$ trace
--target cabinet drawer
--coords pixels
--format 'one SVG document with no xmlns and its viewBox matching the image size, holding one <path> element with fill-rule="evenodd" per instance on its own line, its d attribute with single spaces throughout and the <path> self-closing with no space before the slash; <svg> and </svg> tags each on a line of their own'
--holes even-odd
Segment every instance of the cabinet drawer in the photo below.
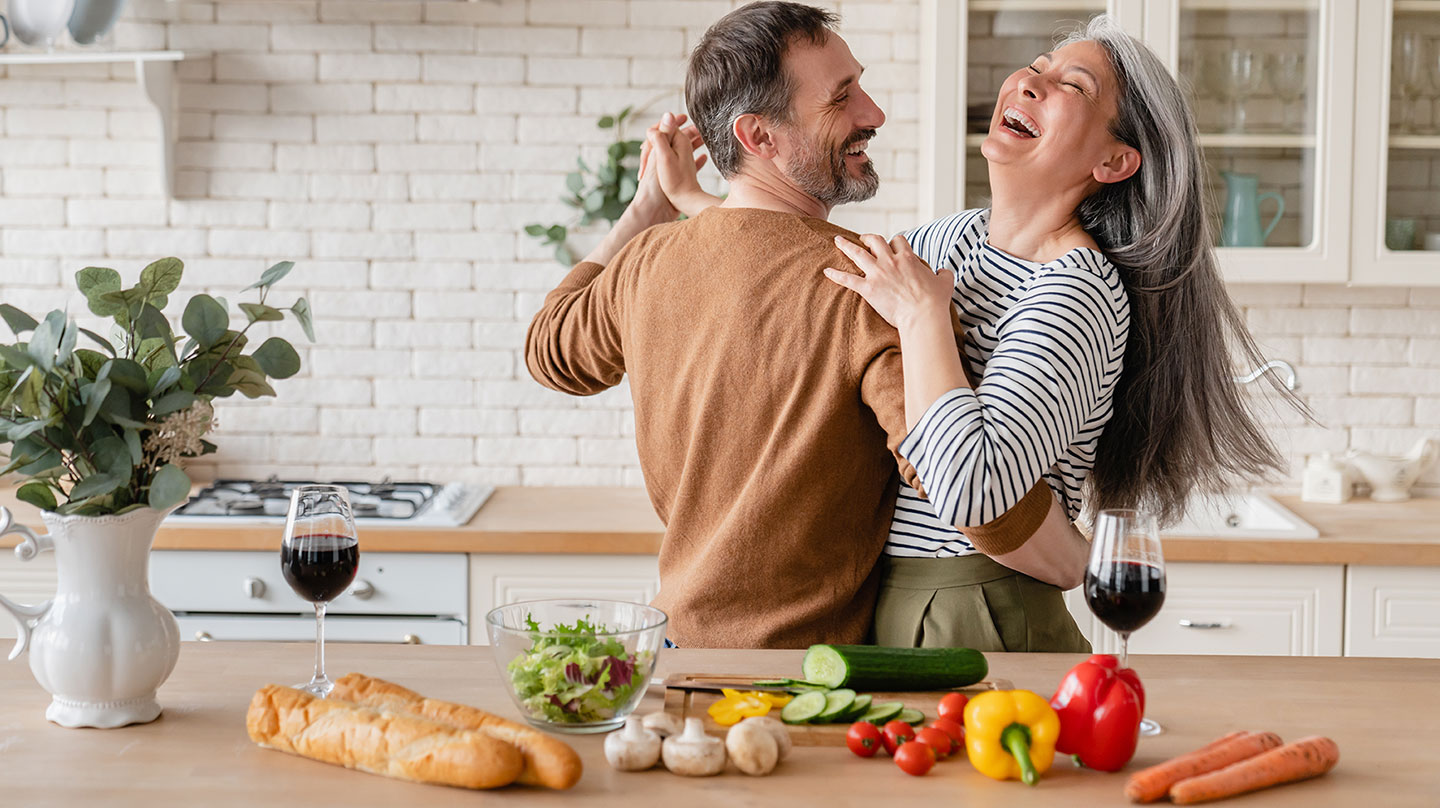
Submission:
<svg viewBox="0 0 1440 808">
<path fill-rule="evenodd" d="M 488 631 L 483 617 L 491 608 L 516 602 L 557 598 L 589 598 L 644 603 L 652 602 L 658 592 L 658 557 L 651 555 L 471 554 L 470 559 L 471 596 L 469 617 L 471 644 L 488 644 Z"/>
<path fill-rule="evenodd" d="M 1440 569 L 1419 567 L 1384 567 L 1350 566 L 1347 570 L 1347 605 L 1345 632 L 1345 655 L 1350 656 L 1440 658 Z"/>
<path fill-rule="evenodd" d="M 1343 619 L 1344 568 L 1340 566 L 1175 563 L 1167 565 L 1167 587 L 1165 604 L 1154 619 L 1131 636 L 1130 651 L 1137 653 L 1189 654 L 1340 655 Z M 1097 652 L 1118 653 L 1119 636 L 1095 620 L 1086 607 L 1082 588 L 1067 593 L 1067 603 Z"/>
<path fill-rule="evenodd" d="M 466 639 L 465 625 L 459 619 L 433 619 L 342 616 L 327 615 L 324 628 L 326 642 L 350 642 L 439 645 L 463 645 Z M 220 642 L 239 641 L 278 641 L 315 642 L 315 620 L 286 616 L 181 615 L 177 617 L 182 641 Z"/>
</svg>

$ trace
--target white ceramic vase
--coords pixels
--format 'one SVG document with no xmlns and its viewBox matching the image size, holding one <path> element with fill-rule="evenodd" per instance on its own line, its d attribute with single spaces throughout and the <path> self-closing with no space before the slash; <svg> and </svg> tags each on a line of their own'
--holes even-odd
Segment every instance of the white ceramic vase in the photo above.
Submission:
<svg viewBox="0 0 1440 808">
<path fill-rule="evenodd" d="M 148 557 L 155 534 L 166 513 L 146 507 L 121 515 L 93 517 L 42 513 L 49 535 L 37 535 L 26 527 L 13 524 L 10 512 L 0 507 L 0 536 L 13 532 L 25 538 L 14 550 L 21 560 L 29 560 L 45 550 L 55 551 L 59 581 L 55 598 L 38 605 L 17 604 L 0 595 L 0 606 L 15 616 L 20 628 L 11 661 L 29 648 L 31 669 L 38 683 L 53 696 L 45 717 L 60 726 L 109 728 L 152 721 L 162 712 L 155 693 L 174 668 L 180 648 L 178 626 L 171 612 L 151 596 L 148 583 Z"/>
<path fill-rule="evenodd" d="M 9 19 L 14 36 L 27 45 L 40 45 L 51 51 L 58 37 L 65 31 L 73 11 L 75 0 L 8 0 Z"/>
</svg>

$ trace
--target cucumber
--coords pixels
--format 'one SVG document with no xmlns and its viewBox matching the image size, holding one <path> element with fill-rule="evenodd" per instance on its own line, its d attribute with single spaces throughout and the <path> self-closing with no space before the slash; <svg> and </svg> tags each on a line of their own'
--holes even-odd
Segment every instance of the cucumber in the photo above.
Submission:
<svg viewBox="0 0 1440 808">
<path fill-rule="evenodd" d="M 830 687 L 893 692 L 943 690 L 967 686 L 984 679 L 988 672 L 988 664 L 982 652 L 967 648 L 902 648 L 856 645 L 836 645 L 819 644 L 810 646 L 804 658 L 802 669 L 805 680 Z"/>
<path fill-rule="evenodd" d="M 759 687 L 788 687 L 793 680 L 783 679 L 774 679 L 756 680 L 752 682 L 752 686 Z"/>
<path fill-rule="evenodd" d="M 818 691 L 813 691 L 797 695 L 781 709 L 781 717 L 783 722 L 789 724 L 799 724 L 809 722 L 821 713 L 827 705 L 827 699 L 825 693 Z"/>
<path fill-rule="evenodd" d="M 848 713 L 856 699 L 856 694 L 854 690 L 846 689 L 838 689 L 826 693 L 826 705 L 824 710 L 811 720 L 815 723 L 829 723 L 841 716 Z"/>
<path fill-rule="evenodd" d="M 904 708 L 897 717 L 896 719 L 908 724 L 915 725 L 922 724 L 926 718 L 921 711 L 911 708 Z"/>
<path fill-rule="evenodd" d="M 844 714 L 836 718 L 835 721 L 840 722 L 849 723 L 857 721 L 868 711 L 873 702 L 873 696 L 869 694 L 862 694 L 857 696 L 850 709 Z"/>
<path fill-rule="evenodd" d="M 880 726 L 897 717 L 905 709 L 902 702 L 886 702 L 872 705 L 867 712 L 859 719 Z"/>
</svg>

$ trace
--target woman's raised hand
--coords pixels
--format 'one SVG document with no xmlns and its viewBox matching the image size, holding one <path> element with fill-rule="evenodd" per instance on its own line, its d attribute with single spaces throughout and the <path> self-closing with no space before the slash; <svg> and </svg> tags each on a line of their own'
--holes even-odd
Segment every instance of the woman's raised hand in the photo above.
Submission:
<svg viewBox="0 0 1440 808">
<path fill-rule="evenodd" d="M 695 126 L 686 126 L 686 115 L 666 112 L 658 123 L 647 129 L 641 157 L 640 176 L 643 182 L 653 165 L 661 189 L 672 205 L 688 216 L 696 215 L 702 210 L 720 202 L 719 198 L 706 193 L 700 186 L 697 172 L 708 160 L 708 155 L 695 156 L 695 150 L 704 143 Z"/>
<path fill-rule="evenodd" d="M 865 246 L 857 245 L 842 236 L 835 237 L 836 246 L 861 270 L 859 275 L 829 267 L 824 270 L 825 276 L 834 282 L 858 293 L 890 324 L 903 332 L 927 318 L 939 317 L 949 324 L 951 298 L 954 288 L 955 274 L 947 269 L 934 273 L 929 265 L 915 254 L 903 236 L 898 235 L 889 241 L 878 235 L 868 234 L 859 237 Z"/>
</svg>

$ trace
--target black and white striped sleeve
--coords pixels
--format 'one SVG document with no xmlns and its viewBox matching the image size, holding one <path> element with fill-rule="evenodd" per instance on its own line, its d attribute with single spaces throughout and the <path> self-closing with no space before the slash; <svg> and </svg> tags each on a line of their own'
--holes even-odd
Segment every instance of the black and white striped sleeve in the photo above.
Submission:
<svg viewBox="0 0 1440 808">
<path fill-rule="evenodd" d="M 964 527 L 988 523 L 1015 505 L 1076 438 L 1095 409 L 1106 401 L 1120 370 L 1128 321 L 1128 307 L 1116 273 L 1099 271 L 1100 257 L 1085 255 L 1035 276 L 997 326 L 998 341 L 977 389 L 955 388 L 934 402 L 902 443 L 899 452 L 915 466 L 937 516 L 947 524 Z"/>
</svg>

